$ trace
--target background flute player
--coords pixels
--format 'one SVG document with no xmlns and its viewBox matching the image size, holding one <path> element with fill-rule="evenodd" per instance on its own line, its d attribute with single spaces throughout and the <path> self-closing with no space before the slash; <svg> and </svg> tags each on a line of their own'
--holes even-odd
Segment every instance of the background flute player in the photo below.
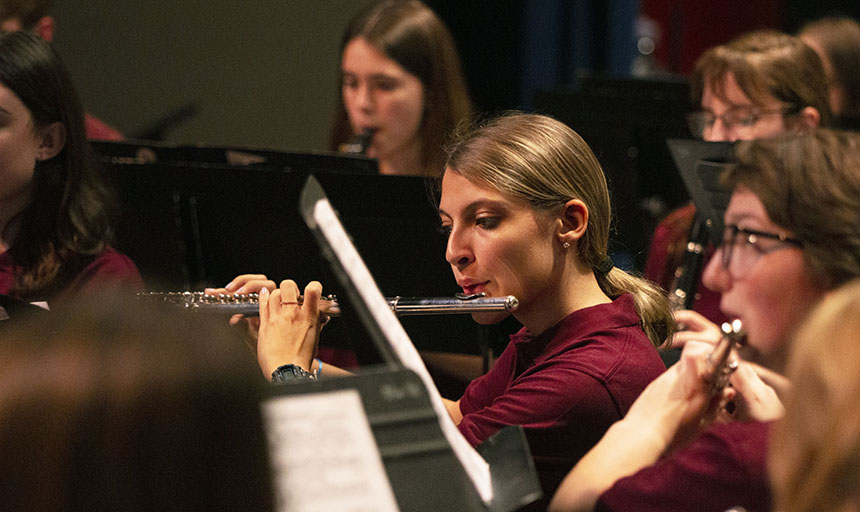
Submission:
<svg viewBox="0 0 860 512">
<path fill-rule="evenodd" d="M 808 133 L 740 143 L 736 150 L 736 163 L 723 174 L 723 183 L 733 192 L 726 213 L 723 241 L 704 273 L 704 283 L 722 294 L 721 308 L 728 316 L 740 319 L 747 333 L 747 345 L 758 353 L 757 361 L 781 373 L 793 334 L 814 305 L 830 291 L 860 275 L 860 171 L 860 135 L 819 130 Z M 770 422 L 784 413 L 774 390 L 764 384 L 743 360 L 731 378 L 735 404 L 734 421 L 724 423 L 707 421 L 710 373 L 705 358 L 711 350 L 707 333 L 698 341 L 687 343 L 681 361 L 648 386 L 623 420 L 612 426 L 604 437 L 566 478 L 553 501 L 553 510 L 708 511 L 721 512 L 738 505 L 749 511 L 772 510 L 766 464 Z"/>
</svg>

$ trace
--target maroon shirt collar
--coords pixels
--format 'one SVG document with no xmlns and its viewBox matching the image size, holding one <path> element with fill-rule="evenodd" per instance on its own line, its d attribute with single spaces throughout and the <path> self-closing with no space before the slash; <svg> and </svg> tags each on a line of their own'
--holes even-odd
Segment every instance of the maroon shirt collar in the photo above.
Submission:
<svg viewBox="0 0 860 512">
<path fill-rule="evenodd" d="M 557 351 L 570 348 L 569 340 L 574 339 L 586 340 L 591 335 L 598 332 L 622 327 L 639 326 L 639 320 L 631 294 L 623 294 L 607 304 L 600 304 L 574 311 L 535 338 L 524 328 L 511 336 L 511 342 L 515 343 L 522 358 L 531 364 L 543 361 L 553 356 Z"/>
</svg>

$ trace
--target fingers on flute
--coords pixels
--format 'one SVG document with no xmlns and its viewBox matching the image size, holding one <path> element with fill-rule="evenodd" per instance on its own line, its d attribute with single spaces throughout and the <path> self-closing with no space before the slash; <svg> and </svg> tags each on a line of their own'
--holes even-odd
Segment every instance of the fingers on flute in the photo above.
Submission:
<svg viewBox="0 0 860 512">
<path fill-rule="evenodd" d="M 318 318 L 320 311 L 320 300 L 322 293 L 322 285 L 317 281 L 312 281 L 305 287 L 304 294 L 304 303 L 303 307 L 307 310 L 308 314 Z"/>
<path fill-rule="evenodd" d="M 279 298 L 272 299 L 272 295 L 276 293 L 280 296 L 280 292 L 276 290 L 270 294 L 269 290 L 264 288 L 259 295 L 259 313 L 261 324 L 263 324 L 268 320 L 270 311 L 270 302 L 274 302 L 279 301 Z"/>
<path fill-rule="evenodd" d="M 258 293 L 265 289 L 272 291 L 276 288 L 275 282 L 269 279 L 265 275 L 259 274 L 248 274 L 239 276 L 229 283 L 226 288 L 233 293 L 244 294 Z"/>
<path fill-rule="evenodd" d="M 259 293 L 262 289 L 274 290 L 276 287 L 274 281 L 270 280 L 263 274 L 243 274 L 235 278 L 223 288 L 205 288 L 203 292 L 209 295 L 228 294 L 244 294 Z"/>
<path fill-rule="evenodd" d="M 280 290 L 281 301 L 286 302 L 296 302 L 299 294 L 299 290 L 297 284 L 292 280 L 289 279 L 281 281 L 279 290 Z"/>
<path fill-rule="evenodd" d="M 713 342 L 709 339 L 704 339 L 700 332 L 693 331 L 680 331 L 675 333 L 672 339 L 672 348 L 682 348 L 691 342 L 702 342 L 712 344 Z"/>
</svg>

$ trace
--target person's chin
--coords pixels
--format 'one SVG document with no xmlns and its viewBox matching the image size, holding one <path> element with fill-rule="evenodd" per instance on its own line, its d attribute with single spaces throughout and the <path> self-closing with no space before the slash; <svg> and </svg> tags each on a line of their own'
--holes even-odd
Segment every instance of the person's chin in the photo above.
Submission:
<svg viewBox="0 0 860 512">
<path fill-rule="evenodd" d="M 496 311 L 494 312 L 481 312 L 471 313 L 472 319 L 479 324 L 484 325 L 492 325 L 500 322 L 507 318 L 511 313 L 507 311 Z"/>
</svg>

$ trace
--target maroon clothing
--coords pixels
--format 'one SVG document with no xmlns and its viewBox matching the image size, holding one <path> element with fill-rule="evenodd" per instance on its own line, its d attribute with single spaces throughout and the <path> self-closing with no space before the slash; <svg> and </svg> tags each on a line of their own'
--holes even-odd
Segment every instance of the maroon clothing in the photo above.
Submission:
<svg viewBox="0 0 860 512">
<path fill-rule="evenodd" d="M 645 278 L 656 283 L 669 292 L 673 285 L 675 272 L 682 262 L 696 210 L 693 203 L 672 212 L 660 222 L 655 230 L 648 254 L 644 274 Z M 693 309 L 718 325 L 728 320 L 719 309 L 721 295 L 705 287 L 702 282 L 700 273 Z M 714 247 L 709 245 L 702 262 L 702 273 L 714 253 Z"/>
<path fill-rule="evenodd" d="M 665 512 L 680 511 L 723 512 L 732 507 L 741 506 L 750 512 L 771 510 L 771 502 L 766 465 L 769 423 L 753 422 L 732 422 L 713 426 L 704 432 L 689 446 L 628 477 L 618 481 L 600 497 L 594 511 L 608 511 Z"/>
<path fill-rule="evenodd" d="M 109 247 L 99 255 L 96 256 L 58 293 L 51 297 L 35 299 L 49 300 L 49 307 L 54 300 L 59 301 L 71 298 L 79 294 L 91 292 L 106 285 L 123 287 L 136 291 L 143 290 L 143 281 L 135 264 L 125 255 Z M 0 254 L 0 294 L 10 295 L 14 284 L 14 274 L 19 270 L 12 260 L 9 252 Z"/>
<path fill-rule="evenodd" d="M 535 338 L 524 329 L 512 336 L 511 341 L 489 373 L 470 383 L 459 403 L 463 418 L 458 428 L 471 444 L 478 445 L 506 425 L 523 425 L 544 492 L 546 504 L 564 477 L 578 460 L 599 441 L 609 426 L 623 417 L 635 399 L 648 383 L 666 370 L 657 352 L 641 329 L 632 296 L 627 293 L 610 303 L 598 305 L 573 312 L 557 324 Z"/>
<path fill-rule="evenodd" d="M 85 131 L 87 139 L 92 140 L 119 141 L 125 140 L 125 137 L 118 131 L 99 119 L 85 112 Z"/>
<path fill-rule="evenodd" d="M 671 73 L 689 75 L 693 69 L 696 59 L 706 50 L 716 45 L 725 43 L 742 34 L 758 29 L 776 29 L 784 24 L 783 13 L 786 7 L 781 0 L 732 0 L 717 2 L 706 0 L 643 0 L 639 3 L 640 15 L 651 20 L 656 26 L 653 30 L 657 39 L 653 55 L 660 68 Z"/>
</svg>

